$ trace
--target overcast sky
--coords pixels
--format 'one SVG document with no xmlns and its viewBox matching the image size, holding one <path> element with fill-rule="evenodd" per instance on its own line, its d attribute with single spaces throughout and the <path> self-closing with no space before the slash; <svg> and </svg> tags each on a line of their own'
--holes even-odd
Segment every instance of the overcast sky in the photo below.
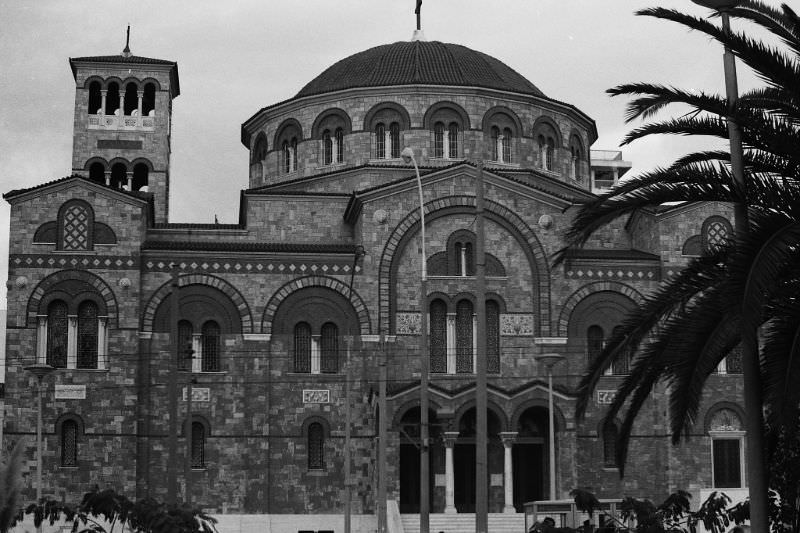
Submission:
<svg viewBox="0 0 800 533">
<path fill-rule="evenodd" d="M 238 0 L 234 2 L 149 0 L 119 2 L 44 0 L 0 0 L 0 173 L 0 192 L 29 187 L 70 174 L 75 86 L 68 63 L 68 57 L 119 54 L 124 47 L 126 24 L 131 23 L 131 52 L 136 55 L 177 61 L 182 94 L 174 101 L 171 179 L 170 222 L 212 222 L 216 213 L 222 223 L 236 223 L 239 191 L 247 187 L 248 153 L 240 142 L 240 125 L 262 107 L 293 97 L 306 83 L 336 61 L 370 47 L 410 39 L 415 25 L 414 0 Z M 496 57 L 526 77 L 550 97 L 573 104 L 596 120 L 599 136 L 592 149 L 618 149 L 621 138 L 632 126 L 624 124 L 624 98 L 609 99 L 604 90 L 623 82 L 652 81 L 690 89 L 723 92 L 721 48 L 706 37 L 669 22 L 633 15 L 637 9 L 658 5 L 700 15 L 706 11 L 687 0 L 423 0 L 422 25 L 427 39 L 460 44 Z M 633 162 L 635 172 L 668 163 L 691 147 L 685 139 L 660 137 L 622 147 L 624 158 Z M 9 205 L 0 201 L 0 280 L 7 280 Z M 742 67 L 740 87 L 753 85 Z M 0 310 L 6 306 L 4 282 L 0 292 Z"/>
</svg>

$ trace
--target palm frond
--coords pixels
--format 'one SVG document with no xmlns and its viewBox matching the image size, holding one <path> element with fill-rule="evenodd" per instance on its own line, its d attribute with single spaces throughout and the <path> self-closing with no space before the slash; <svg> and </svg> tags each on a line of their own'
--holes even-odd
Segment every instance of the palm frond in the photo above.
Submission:
<svg viewBox="0 0 800 533">
<path fill-rule="evenodd" d="M 625 121 L 629 122 L 638 118 L 650 118 L 668 105 L 677 103 L 688 105 L 696 110 L 719 115 L 724 115 L 728 109 L 726 100 L 715 95 L 685 91 L 678 88 L 646 83 L 630 83 L 620 85 L 606 91 L 610 96 L 631 95 L 644 95 L 630 101 L 627 106 Z"/>
<path fill-rule="evenodd" d="M 727 140 L 728 136 L 727 122 L 724 118 L 712 116 L 685 117 L 649 123 L 628 132 L 619 144 L 626 145 L 636 140 L 652 135 L 663 134 L 689 136 L 709 136 Z"/>
</svg>

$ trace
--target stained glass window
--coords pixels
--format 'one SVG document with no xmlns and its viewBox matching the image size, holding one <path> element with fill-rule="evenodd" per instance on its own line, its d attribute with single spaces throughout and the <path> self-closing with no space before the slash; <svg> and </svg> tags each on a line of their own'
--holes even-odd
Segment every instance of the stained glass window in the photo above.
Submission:
<svg viewBox="0 0 800 533">
<path fill-rule="evenodd" d="M 486 303 L 486 321 L 487 367 L 487 372 L 492 373 L 500 373 L 500 346 L 499 323 L 499 306 L 497 302 L 489 299 Z"/>
<path fill-rule="evenodd" d="M 47 364 L 56 368 L 65 368 L 67 363 L 68 322 L 67 313 L 67 306 L 63 301 L 57 300 L 50 303 L 48 308 L 47 329 L 47 343 L 46 360 Z"/>
<path fill-rule="evenodd" d="M 442 373 L 447 371 L 446 365 L 447 343 L 447 308 L 445 303 L 441 299 L 437 299 L 430 303 L 430 368 L 431 372 L 438 372 Z"/>
<path fill-rule="evenodd" d="M 296 325 L 294 331 L 294 372 L 307 373 L 311 373 L 311 329 L 309 323 L 301 322 Z"/>
<path fill-rule="evenodd" d="M 616 452 L 616 445 L 618 433 L 617 427 L 612 421 L 604 425 L 602 433 L 604 466 L 606 467 L 613 468 L 617 467 Z"/>
<path fill-rule="evenodd" d="M 61 426 L 61 466 L 66 467 L 76 467 L 78 451 L 77 447 L 78 433 L 78 425 L 76 421 L 72 420 L 65 420 Z"/>
<path fill-rule="evenodd" d="M 329 131 L 325 130 L 323 134 L 323 165 L 329 165 L 332 163 L 333 151 L 333 142 Z"/>
<path fill-rule="evenodd" d="M 378 159 L 382 159 L 386 158 L 385 141 L 385 127 L 383 123 L 376 124 L 375 133 L 375 157 Z"/>
<path fill-rule="evenodd" d="M 630 361 L 630 353 L 626 350 L 625 353 L 621 355 L 613 362 L 612 367 L 612 373 L 615 375 L 624 375 L 629 373 Z M 611 334 L 615 336 L 621 331 L 622 326 L 615 326 Z"/>
<path fill-rule="evenodd" d="M 434 157 L 439 158 L 444 157 L 444 126 L 442 122 L 437 122 L 434 127 Z"/>
<path fill-rule="evenodd" d="M 717 216 L 707 218 L 704 222 L 702 229 L 704 251 L 708 252 L 712 252 L 718 247 L 724 244 L 731 237 L 732 229 L 730 222 L 727 219 Z"/>
<path fill-rule="evenodd" d="M 178 370 L 189 370 L 191 367 L 191 359 L 188 357 L 192 348 L 193 338 L 193 325 L 188 321 L 184 320 L 180 320 L 178 324 L 178 352 L 177 356 L 178 360 Z"/>
<path fill-rule="evenodd" d="M 338 370 L 338 350 L 339 346 L 338 335 L 338 329 L 335 324 L 328 322 L 323 325 L 321 329 L 321 372 L 326 373 L 336 373 Z"/>
<path fill-rule="evenodd" d="M 449 152 L 447 157 L 452 158 L 457 158 L 458 156 L 459 125 L 455 122 L 451 122 L 448 128 L 449 133 L 448 136 L 448 143 L 449 145 L 448 150 Z"/>
<path fill-rule="evenodd" d="M 61 250 L 90 250 L 89 233 L 91 219 L 89 210 L 85 205 L 79 204 L 71 204 L 63 211 Z"/>
<path fill-rule="evenodd" d="M 325 468 L 324 447 L 324 430 L 321 423 L 315 422 L 308 426 L 307 442 L 308 450 L 308 466 L 309 470 L 322 470 Z"/>
<path fill-rule="evenodd" d="M 344 159 L 343 155 L 344 151 L 343 138 L 343 129 L 338 127 L 335 131 L 336 147 L 336 162 L 342 162 Z"/>
<path fill-rule="evenodd" d="M 204 372 L 216 372 L 220 371 L 220 326 L 214 321 L 207 321 L 202 328 L 202 359 L 201 370 Z"/>
<path fill-rule="evenodd" d="M 205 467 L 205 447 L 206 435 L 205 426 L 200 422 L 194 421 L 191 426 L 192 435 L 191 436 L 192 441 L 191 444 L 191 467 L 200 469 Z"/>
<path fill-rule="evenodd" d="M 469 373 L 473 372 L 473 306 L 471 301 L 463 299 L 456 304 L 456 372 L 461 373 Z"/>
<path fill-rule="evenodd" d="M 592 325 L 587 330 L 587 353 L 590 365 L 597 358 L 602 351 L 604 340 L 604 333 L 602 328 L 596 325 Z"/>
<path fill-rule="evenodd" d="M 491 149 L 491 161 L 498 161 L 499 157 L 498 142 L 500 135 L 499 129 L 496 127 L 491 127 L 491 144 L 490 142 Z"/>
<path fill-rule="evenodd" d="M 397 122 L 393 122 L 390 126 L 391 157 L 392 158 L 400 158 L 400 127 Z"/>
<path fill-rule="evenodd" d="M 98 312 L 96 304 L 90 301 L 85 301 L 78 306 L 77 341 L 77 368 L 86 369 L 96 369 L 98 365 Z"/>
<path fill-rule="evenodd" d="M 742 484 L 741 476 L 740 439 L 736 438 L 734 439 L 713 439 L 713 446 L 714 488 L 740 488 Z"/>
</svg>

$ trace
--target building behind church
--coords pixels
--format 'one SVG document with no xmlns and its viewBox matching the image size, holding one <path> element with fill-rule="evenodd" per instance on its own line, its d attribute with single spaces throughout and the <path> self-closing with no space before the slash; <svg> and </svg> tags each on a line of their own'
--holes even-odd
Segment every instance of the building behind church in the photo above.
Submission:
<svg viewBox="0 0 800 533">
<path fill-rule="evenodd" d="M 675 489 L 689 490 L 697 501 L 713 488 L 744 489 L 741 363 L 732 356 L 712 375 L 690 441 L 678 447 L 669 444 L 665 386 L 651 396 L 635 426 L 624 479 L 615 464 L 615 425 L 602 426 L 602 414 L 628 370 L 629 362 L 616 363 L 601 380 L 584 421 L 574 421 L 575 389 L 582 372 L 637 300 L 732 231 L 730 205 L 687 204 L 642 211 L 609 227 L 556 268 L 552 260 L 577 203 L 616 183 L 631 166 L 618 152 L 590 149 L 597 137 L 595 122 L 582 110 L 545 93 L 500 60 L 463 46 L 419 39 L 374 47 L 339 61 L 301 88 L 294 98 L 262 107 L 241 125 L 241 140 L 249 156 L 249 176 L 225 176 L 246 183 L 236 224 L 189 224 L 169 220 L 171 118 L 181 92 L 177 63 L 129 54 L 70 58 L 75 87 L 72 175 L 3 195 L 11 205 L 5 423 L 6 441 L 35 434 L 37 380 L 25 367 L 46 363 L 57 370 L 44 378 L 44 495 L 74 502 L 92 485 L 111 486 L 130 497 L 167 497 L 170 398 L 179 398 L 179 424 L 186 422 L 186 385 L 192 377 L 191 451 L 181 430 L 177 463 L 192 460 L 192 501 L 217 514 L 261 516 L 253 521 L 286 519 L 284 531 L 303 520 L 321 529 L 343 510 L 345 454 L 350 454 L 353 510 L 360 524 L 374 528 L 379 475 L 386 477 L 391 505 L 407 521 L 419 511 L 420 315 L 427 312 L 430 348 L 431 513 L 472 514 L 475 500 L 475 367 L 480 356 L 488 367 L 489 512 L 518 516 L 527 501 L 567 498 L 572 487 L 590 488 L 601 498 L 632 496 L 660 499 Z M 477 349 L 475 183 L 479 171 L 485 183 L 486 352 Z M 553 368 L 557 493 L 549 494 L 548 372 L 535 356 L 558 353 L 565 359 Z M 400 158 L 403 146 L 414 150 L 424 191 L 427 281 L 425 308 L 420 307 L 419 199 L 414 168 Z M 387 367 L 388 460 L 378 463 L 379 369 Z M 346 389 L 350 388 L 350 448 L 346 444 Z M 178 366 L 178 387 L 170 388 L 172 362 Z M 179 357 L 170 351 L 172 335 L 178 335 Z M 25 496 L 33 500 L 32 475 Z"/>
</svg>

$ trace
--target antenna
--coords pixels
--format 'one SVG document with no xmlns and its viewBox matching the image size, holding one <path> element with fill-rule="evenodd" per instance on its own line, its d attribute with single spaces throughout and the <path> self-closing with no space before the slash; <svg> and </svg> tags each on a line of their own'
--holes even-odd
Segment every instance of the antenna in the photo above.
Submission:
<svg viewBox="0 0 800 533">
<path fill-rule="evenodd" d="M 129 23 L 127 27 L 126 40 L 126 44 L 122 54 L 123 57 L 129 57 L 132 55 L 129 47 L 130 33 L 130 25 Z"/>
</svg>

